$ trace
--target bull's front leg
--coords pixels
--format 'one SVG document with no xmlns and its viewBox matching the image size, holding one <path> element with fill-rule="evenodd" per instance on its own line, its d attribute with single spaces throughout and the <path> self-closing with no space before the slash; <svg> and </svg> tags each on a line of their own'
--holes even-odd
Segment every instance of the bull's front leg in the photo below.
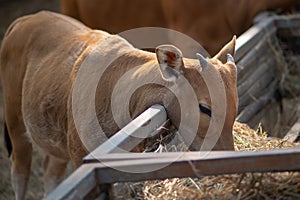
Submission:
<svg viewBox="0 0 300 200">
<path fill-rule="evenodd" d="M 68 162 L 68 160 L 64 160 L 50 155 L 46 155 L 43 166 L 44 168 L 44 186 L 45 196 L 49 194 L 63 179 L 64 177 Z"/>
</svg>

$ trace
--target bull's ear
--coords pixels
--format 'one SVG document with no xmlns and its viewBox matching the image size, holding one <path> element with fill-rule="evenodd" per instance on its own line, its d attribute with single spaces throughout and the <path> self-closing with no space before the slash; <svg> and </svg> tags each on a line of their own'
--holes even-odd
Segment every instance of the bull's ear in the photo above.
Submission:
<svg viewBox="0 0 300 200">
<path fill-rule="evenodd" d="M 236 40 L 236 36 L 234 36 L 232 40 L 224 46 L 218 54 L 213 57 L 219 60 L 223 63 L 226 63 L 227 61 L 227 55 L 229 54 L 233 56 L 234 58 L 235 48 Z"/>
<path fill-rule="evenodd" d="M 164 78 L 170 81 L 172 81 L 176 80 L 179 76 L 179 74 L 183 72 L 184 67 L 182 55 L 181 51 L 179 49 L 172 45 L 161 45 L 156 48 L 156 54 L 160 69 L 161 72 Z"/>
</svg>

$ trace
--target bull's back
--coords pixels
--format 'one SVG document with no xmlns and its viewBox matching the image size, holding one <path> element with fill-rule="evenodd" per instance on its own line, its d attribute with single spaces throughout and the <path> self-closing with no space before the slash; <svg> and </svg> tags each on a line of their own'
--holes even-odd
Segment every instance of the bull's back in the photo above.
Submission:
<svg viewBox="0 0 300 200">
<path fill-rule="evenodd" d="M 33 140 L 41 146 L 48 146 L 48 149 L 52 154 L 66 157 L 66 139 L 65 135 L 67 128 L 67 101 L 70 91 L 72 83 L 71 74 L 75 66 L 88 46 L 102 35 L 95 34 L 88 28 L 76 21 L 64 16 L 48 12 L 40 12 L 34 15 L 26 16 L 15 21 L 8 30 L 3 41 L 1 53 L 1 73 L 5 98 L 6 106 L 14 106 L 23 119 L 27 130 L 30 134 Z"/>
<path fill-rule="evenodd" d="M 84 36 L 89 37 L 88 33 L 89 29 L 77 22 L 65 17 L 48 12 L 43 11 L 34 15 L 30 15 L 22 17 L 13 22 L 7 31 L 3 40 L 1 48 L 1 77 L 5 87 L 9 87 L 11 85 L 22 85 L 26 72 L 29 77 L 34 77 L 36 72 L 40 70 L 47 71 L 51 74 L 50 68 L 55 68 L 54 64 L 61 64 L 56 67 L 61 72 L 70 72 L 72 65 L 80 53 L 81 49 L 85 47 Z"/>
</svg>

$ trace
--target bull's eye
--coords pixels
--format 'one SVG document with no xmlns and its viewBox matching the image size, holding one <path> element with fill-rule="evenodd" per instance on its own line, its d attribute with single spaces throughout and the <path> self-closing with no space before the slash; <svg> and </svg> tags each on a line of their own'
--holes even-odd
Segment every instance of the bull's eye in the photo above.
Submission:
<svg viewBox="0 0 300 200">
<path fill-rule="evenodd" d="M 210 109 L 205 106 L 201 104 L 199 104 L 199 108 L 201 112 L 209 116 L 210 118 L 212 114 L 212 113 Z"/>
</svg>

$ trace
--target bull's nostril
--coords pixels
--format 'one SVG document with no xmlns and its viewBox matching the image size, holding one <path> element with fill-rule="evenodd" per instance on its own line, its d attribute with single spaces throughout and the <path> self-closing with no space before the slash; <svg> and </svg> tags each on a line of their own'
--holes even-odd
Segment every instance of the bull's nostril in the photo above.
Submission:
<svg viewBox="0 0 300 200">
<path fill-rule="evenodd" d="M 201 104 L 199 104 L 199 108 L 201 112 L 209 116 L 210 118 L 212 114 L 212 113 L 210 109 L 206 107 Z"/>
</svg>

